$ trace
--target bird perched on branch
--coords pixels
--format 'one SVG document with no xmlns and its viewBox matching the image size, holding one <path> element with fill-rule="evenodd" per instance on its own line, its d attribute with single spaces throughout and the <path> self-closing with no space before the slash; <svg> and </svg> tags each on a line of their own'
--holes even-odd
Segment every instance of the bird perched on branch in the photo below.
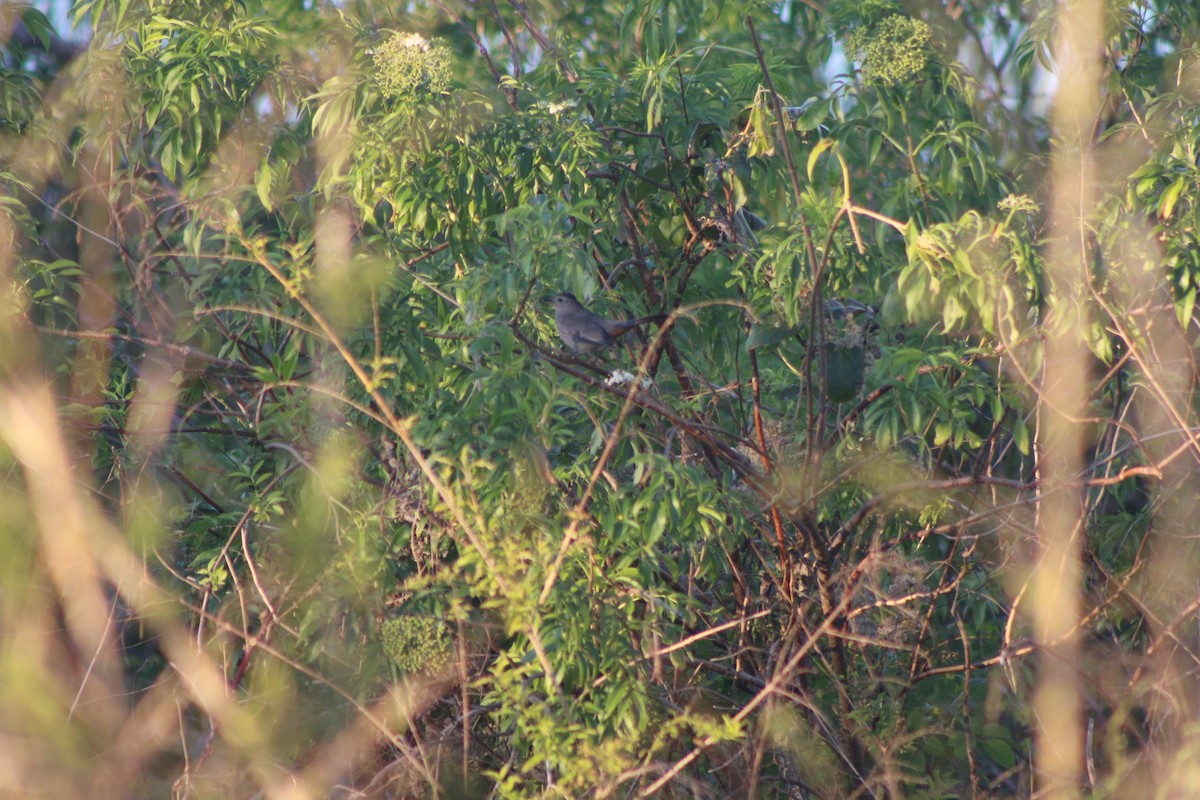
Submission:
<svg viewBox="0 0 1200 800">
<path fill-rule="evenodd" d="M 635 319 L 621 320 L 612 320 L 593 313 L 584 308 L 573 294 L 565 292 L 549 298 L 555 309 L 555 320 L 560 339 L 570 348 L 581 353 L 590 353 L 610 346 L 621 336 L 639 326 L 650 322 L 661 323 L 667 318 L 665 314 L 655 314 Z"/>
</svg>

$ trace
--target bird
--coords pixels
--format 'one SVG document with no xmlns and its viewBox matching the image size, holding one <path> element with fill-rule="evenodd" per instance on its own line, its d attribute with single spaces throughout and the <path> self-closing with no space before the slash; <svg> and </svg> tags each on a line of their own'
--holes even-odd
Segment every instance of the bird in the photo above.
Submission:
<svg viewBox="0 0 1200 800">
<path fill-rule="evenodd" d="M 844 317 L 862 314 L 872 317 L 877 313 L 876 309 L 857 300 L 846 298 L 829 298 L 824 301 L 824 309 L 826 314 L 835 317 Z"/>
<path fill-rule="evenodd" d="M 555 321 L 560 339 L 569 347 L 579 353 L 589 353 L 606 348 L 614 344 L 617 338 L 643 324 L 651 322 L 660 323 L 667 318 L 665 314 L 655 314 L 635 319 L 621 320 L 612 320 L 593 313 L 584 308 L 573 294 L 564 292 L 552 296 L 550 300 L 555 309 Z"/>
</svg>

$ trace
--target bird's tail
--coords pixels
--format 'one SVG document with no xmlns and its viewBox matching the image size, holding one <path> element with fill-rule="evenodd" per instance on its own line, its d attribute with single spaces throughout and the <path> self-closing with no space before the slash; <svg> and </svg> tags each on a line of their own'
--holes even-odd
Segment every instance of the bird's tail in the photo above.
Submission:
<svg viewBox="0 0 1200 800">
<path fill-rule="evenodd" d="M 609 334 L 614 337 L 619 337 L 644 324 L 652 322 L 660 324 L 667 319 L 667 314 L 655 314 L 635 319 L 627 320 L 609 328 Z"/>
<path fill-rule="evenodd" d="M 648 323 L 653 323 L 660 324 L 668 319 L 668 315 L 660 313 L 658 314 L 653 314 L 630 321 L 631 326 L 636 326 Z"/>
</svg>

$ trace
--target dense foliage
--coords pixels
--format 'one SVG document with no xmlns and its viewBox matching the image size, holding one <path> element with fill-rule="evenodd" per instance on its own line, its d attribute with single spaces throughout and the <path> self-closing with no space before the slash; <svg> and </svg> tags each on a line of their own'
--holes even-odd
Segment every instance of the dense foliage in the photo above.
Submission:
<svg viewBox="0 0 1200 800">
<path fill-rule="evenodd" d="M 880 0 L 303 3 L 290 0 L 75 0 L 69 32 L 31 5 L 0 8 L 0 500 L 3 504 L 1 792 L 94 797 L 869 797 L 1190 796 L 1200 791 L 1197 499 L 1196 297 L 1200 284 L 1200 7 L 1167 1 L 919 5 Z M 602 354 L 572 354 L 559 343 L 547 297 L 565 290 L 611 318 L 668 314 Z"/>
</svg>

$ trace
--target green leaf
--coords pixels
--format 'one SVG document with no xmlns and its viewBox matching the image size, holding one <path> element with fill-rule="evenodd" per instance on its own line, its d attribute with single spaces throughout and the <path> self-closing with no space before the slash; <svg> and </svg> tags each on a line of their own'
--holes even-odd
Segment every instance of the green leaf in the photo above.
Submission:
<svg viewBox="0 0 1200 800">
<path fill-rule="evenodd" d="M 1012 746 L 1012 737 L 1008 729 L 1001 725 L 993 723 L 983 725 L 979 735 L 980 749 L 1002 769 L 1011 769 L 1016 763 L 1016 755 Z"/>
<path fill-rule="evenodd" d="M 807 163 L 807 173 L 809 181 L 812 181 L 815 165 L 821 154 L 828 150 L 836 145 L 836 140 L 829 138 L 824 138 L 816 144 L 810 154 Z"/>
<path fill-rule="evenodd" d="M 272 172 L 269 161 L 264 159 L 257 167 L 255 179 L 255 187 L 257 196 L 264 207 L 267 211 L 273 211 L 273 205 L 271 200 L 270 193 L 272 182 Z"/>
<path fill-rule="evenodd" d="M 802 104 L 803 110 L 795 123 L 796 130 L 803 132 L 814 130 L 824 121 L 828 114 L 829 103 L 813 96 Z"/>
<path fill-rule="evenodd" d="M 30 35 L 37 39 L 43 48 L 49 48 L 54 30 L 52 24 L 44 13 L 36 8 L 27 7 L 22 10 L 22 21 Z"/>
<path fill-rule="evenodd" d="M 1186 177 L 1180 177 L 1174 181 L 1163 194 L 1158 204 L 1159 217 L 1164 220 L 1169 220 L 1173 213 L 1178 200 L 1186 184 Z"/>
<path fill-rule="evenodd" d="M 935 433 L 933 443 L 936 446 L 940 446 L 946 443 L 950 438 L 953 432 L 953 426 L 951 422 L 947 420 L 941 420 L 936 423 L 935 428 Z"/>
<path fill-rule="evenodd" d="M 797 333 L 797 328 L 776 325 L 768 323 L 758 323 L 753 325 L 744 347 L 749 351 L 776 344 L 793 336 Z"/>
<path fill-rule="evenodd" d="M 1030 431 L 1023 418 L 1018 418 L 1015 422 L 1013 428 L 1013 440 L 1019 451 L 1023 455 L 1029 456 L 1031 449 Z"/>
<path fill-rule="evenodd" d="M 1180 326 L 1187 330 L 1192 318 L 1198 289 L 1194 286 L 1181 296 L 1175 303 L 1175 309 Z"/>
</svg>

